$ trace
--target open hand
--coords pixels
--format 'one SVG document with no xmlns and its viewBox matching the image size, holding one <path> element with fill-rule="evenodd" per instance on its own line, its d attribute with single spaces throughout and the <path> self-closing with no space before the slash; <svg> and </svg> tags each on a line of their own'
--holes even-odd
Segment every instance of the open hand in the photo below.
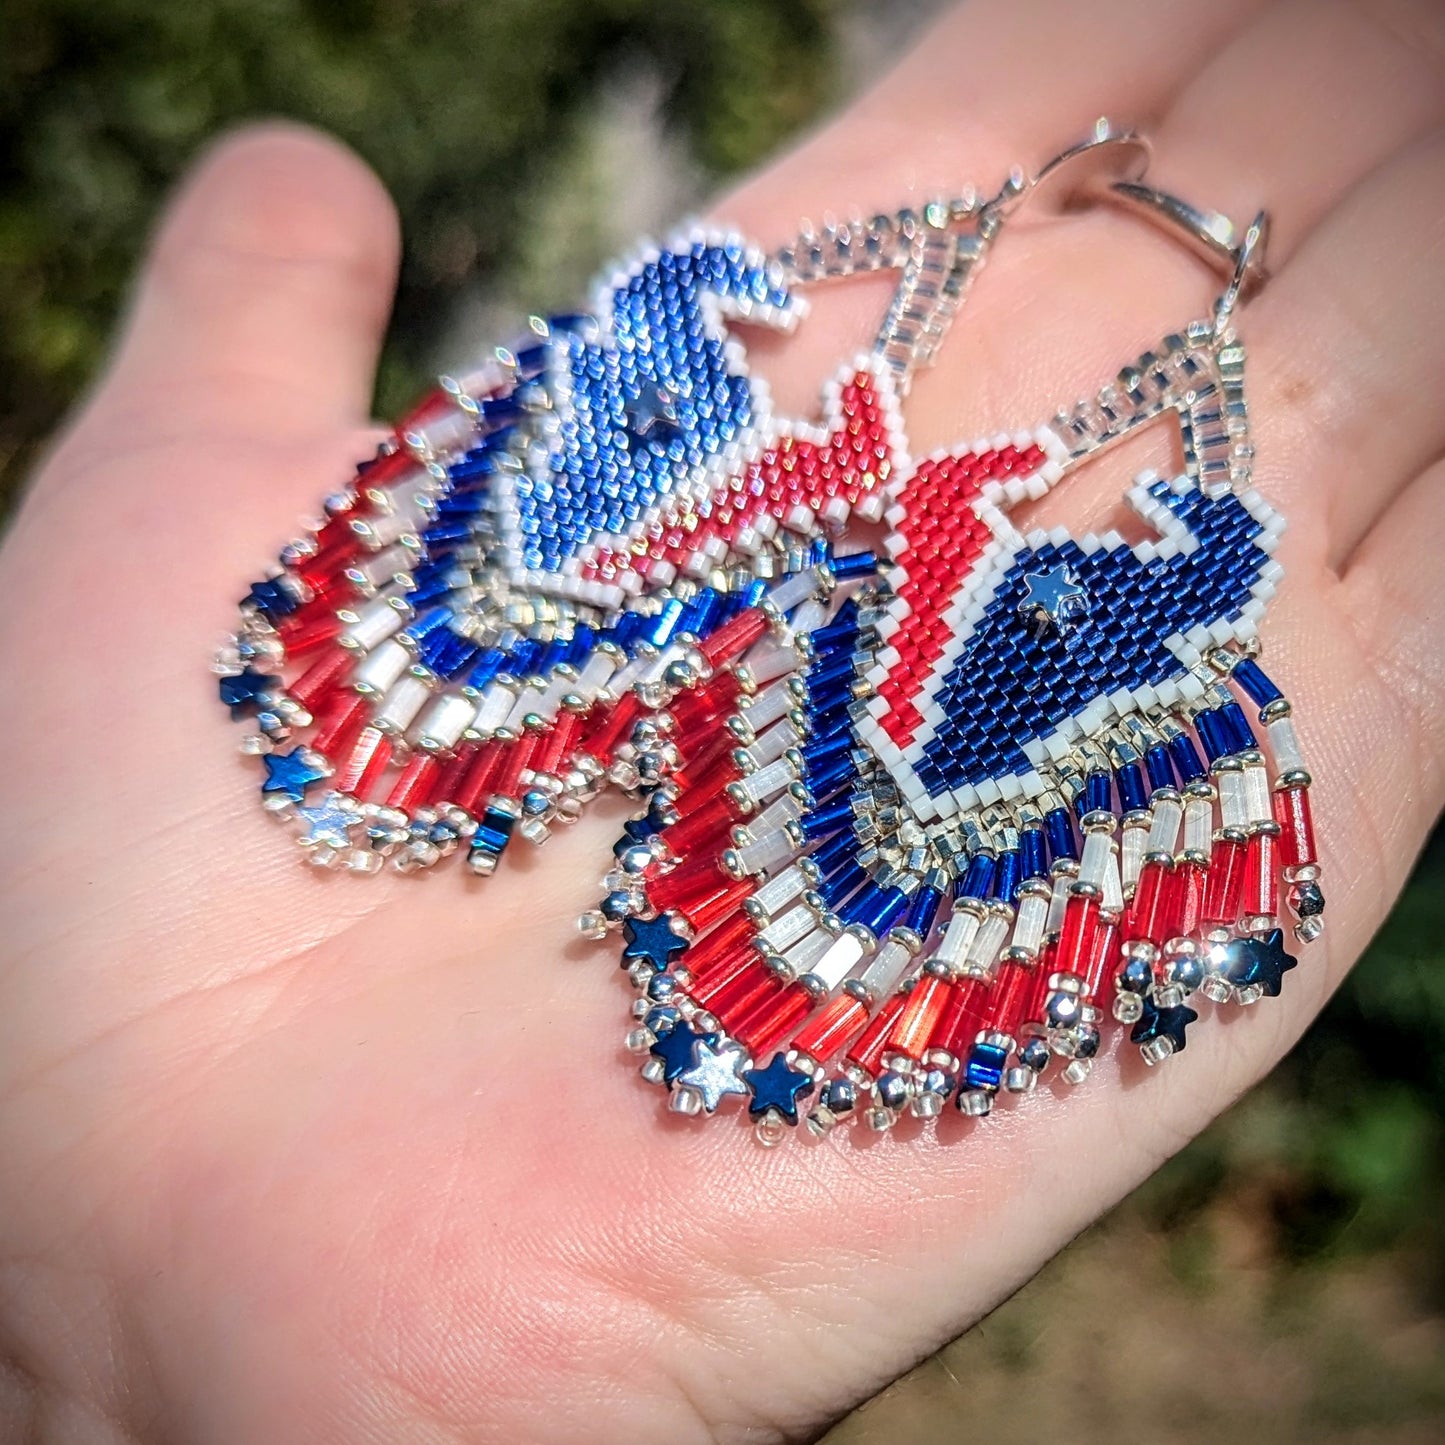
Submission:
<svg viewBox="0 0 1445 1445">
<path fill-rule="evenodd" d="M 976 1320 L 1262 1075 L 1303 1030 L 1382 919 L 1442 801 L 1445 778 L 1444 412 L 1445 304 L 1438 268 L 1445 239 L 1445 30 L 1430 4 L 1228 0 L 1087 6 L 1056 0 L 973 0 L 851 111 L 730 199 L 721 212 L 766 245 L 828 209 L 886 207 L 1042 161 L 1104 114 L 1152 133 L 1159 185 L 1240 218 L 1271 208 L 1273 282 L 1237 319 L 1250 351 L 1258 486 L 1289 518 L 1283 591 L 1263 630 L 1272 670 L 1290 689 L 1312 765 L 1331 904 L 1329 931 L 1274 1003 L 1199 1032 L 1197 1048 L 1146 1076 L 1110 1056 L 1067 1098 L 1045 1090 L 950 1140 L 848 1137 L 762 1152 L 743 1130 L 668 1122 L 618 1053 L 628 998 L 611 959 L 575 945 L 572 918 L 593 902 L 619 812 L 605 807 L 492 883 L 388 875 L 366 882 L 308 872 L 258 811 L 205 664 L 245 578 L 372 442 L 365 410 L 396 263 L 396 221 L 375 180 L 329 141 L 274 127 L 225 142 L 199 167 L 164 220 L 115 359 L 41 471 L 5 545 L 0 590 L 6 761 L 0 996 L 0 1437 L 72 1441 L 761 1441 L 805 1436 Z M 914 452 L 1021 423 L 1093 390 L 1125 360 L 1205 310 L 1212 292 L 1196 260 L 1128 217 L 1100 210 L 1018 223 L 977 285 L 957 332 L 908 402 Z M 873 321 L 861 290 L 770 351 L 783 402 L 800 406 Z"/>
</svg>

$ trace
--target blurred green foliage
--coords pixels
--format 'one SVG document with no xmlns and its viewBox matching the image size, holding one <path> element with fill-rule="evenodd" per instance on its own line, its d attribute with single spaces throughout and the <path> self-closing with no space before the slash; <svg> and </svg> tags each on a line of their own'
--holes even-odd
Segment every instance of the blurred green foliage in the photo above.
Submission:
<svg viewBox="0 0 1445 1445">
<path fill-rule="evenodd" d="M 751 163 L 818 110 L 832 78 L 833 0 L 461 0 L 5 0 L 0 11 L 0 460 L 14 478 L 35 438 L 47 432 L 97 364 L 160 197 L 205 141 L 247 117 L 282 115 L 320 125 L 347 140 L 378 170 L 402 212 L 408 242 L 398 318 L 383 370 L 383 409 L 414 389 L 443 312 L 464 278 L 508 259 L 535 172 L 550 159 L 601 78 L 628 64 L 645 64 L 661 82 L 663 107 L 706 172 L 717 176 Z"/>
<path fill-rule="evenodd" d="M 383 415 L 417 389 L 457 295 L 475 276 L 518 265 L 526 211 L 578 215 L 536 178 L 569 163 L 602 79 L 639 64 L 658 80 L 662 107 L 706 181 L 752 163 L 821 109 L 838 77 L 836 0 L 323 0 L 4 0 L 0 23 L 0 501 L 100 360 L 138 255 L 164 192 L 207 139 L 244 118 L 282 114 L 338 133 L 374 165 L 398 201 L 408 242 L 402 288 L 379 388 Z M 1226 1206 L 1244 1206 L 1281 1289 L 1268 1328 L 1283 1328 L 1278 1299 L 1310 1299 L 1300 1280 L 1385 1256 L 1404 1263 L 1415 1303 L 1438 1312 L 1445 1299 L 1445 1051 L 1445 834 L 1433 842 L 1381 937 L 1303 1042 L 1275 1075 L 1167 1166 L 1108 1226 L 1152 1239 L 1160 1273 L 1176 1296 L 1202 1299 L 1220 1288 L 1217 1229 L 1199 1227 Z M 1031 1298 L 1066 1299 L 1069 1269 L 1087 1271 L 1088 1240 L 962 1344 L 973 1370 L 984 1352 L 1005 1372 L 1033 1367 Z M 1320 1332 L 1313 1367 L 1321 1383 L 1310 1430 L 1356 1424 L 1360 1350 Z M 1133 1438 L 1138 1422 L 1125 1419 L 1106 1438 Z M 1330 1363 L 1340 1351 L 1354 1350 L 1354 1374 Z M 918 1438 L 903 1424 L 886 1438 Z M 875 1438 L 841 1427 L 838 1439 Z"/>
</svg>

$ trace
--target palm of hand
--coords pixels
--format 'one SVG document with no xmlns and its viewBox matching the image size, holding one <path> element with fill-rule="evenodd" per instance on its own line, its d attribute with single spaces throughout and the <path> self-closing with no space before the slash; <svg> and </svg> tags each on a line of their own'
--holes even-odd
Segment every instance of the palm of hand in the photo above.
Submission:
<svg viewBox="0 0 1445 1445">
<path fill-rule="evenodd" d="M 0 1346 L 15 1368 L 0 1384 L 0 1421 L 36 1421 L 59 1438 L 589 1440 L 795 1434 L 838 1412 L 984 1311 L 1218 1112 L 1297 1036 L 1377 924 L 1441 798 L 1443 665 L 1429 632 L 1445 601 L 1428 546 L 1440 422 L 1409 385 L 1445 360 L 1428 259 L 1445 151 L 1419 141 L 1441 105 L 1428 61 L 1351 9 L 1288 70 L 1278 21 L 1235 3 L 1150 21 L 1108 44 L 1038 7 L 970 7 L 875 97 L 737 200 L 732 212 L 766 238 L 810 206 L 896 195 L 898 155 L 950 174 L 956 151 L 983 182 L 1011 161 L 982 112 L 963 118 L 931 82 L 962 54 L 1008 54 L 1021 26 L 1075 61 L 1012 147 L 1041 153 L 1093 112 L 1153 114 L 1184 87 L 1160 132 L 1162 180 L 1241 213 L 1263 196 L 1277 212 L 1276 282 L 1240 322 L 1252 351 L 1260 487 L 1292 517 L 1286 589 L 1264 632 L 1312 743 L 1332 894 L 1331 934 L 1273 1009 L 1252 1011 L 1149 1078 L 1109 1061 L 1082 1092 L 1032 1099 L 946 1146 L 894 1137 L 757 1153 L 743 1132 L 659 1120 L 610 1041 L 623 997 L 612 969 L 569 944 L 571 918 L 591 902 L 619 811 L 610 804 L 493 885 L 386 877 L 367 885 L 307 874 L 254 811 L 201 668 L 232 586 L 366 445 L 358 423 L 393 262 L 392 220 L 372 181 L 332 146 L 284 134 L 238 142 L 215 157 L 170 218 L 117 364 L 45 469 L 7 544 L 0 613 L 12 729 L 0 1015 Z M 1116 217 L 1094 214 L 1021 233 L 1004 245 L 959 334 L 909 406 L 916 449 L 1034 417 L 1203 307 L 1199 270 Z M 1231 84 L 1286 118 L 1338 75 L 1364 97 L 1328 167 L 1295 121 L 1261 133 L 1197 118 Z M 785 355 L 818 376 L 841 347 L 824 324 Z M 868 161 L 855 140 L 892 107 L 899 148 Z M 965 136 L 918 150 L 935 122 Z M 1027 345 L 998 345 L 1001 318 Z"/>
</svg>

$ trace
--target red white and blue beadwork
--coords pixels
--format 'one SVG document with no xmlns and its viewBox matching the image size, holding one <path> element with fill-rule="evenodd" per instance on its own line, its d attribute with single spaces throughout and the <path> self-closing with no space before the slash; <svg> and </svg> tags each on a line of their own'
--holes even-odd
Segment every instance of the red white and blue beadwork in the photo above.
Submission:
<svg viewBox="0 0 1445 1445">
<path fill-rule="evenodd" d="M 260 795 L 319 866 L 421 870 L 453 855 L 490 874 L 516 834 L 539 843 L 609 782 L 638 798 L 585 934 L 620 938 L 622 965 L 638 993 L 628 1044 L 676 1113 L 709 1115 L 735 1105 L 771 1144 L 804 1116 L 816 1134 L 854 1118 L 885 1129 L 905 1113 L 981 1115 L 1052 1068 L 1081 1083 L 1112 1018 L 1153 1064 L 1182 1049 L 1198 1010 L 1276 996 L 1293 961 L 1284 939 L 1317 937 L 1323 910 L 1306 772 L 1286 699 L 1258 666 L 1256 627 L 1281 577 L 1274 553 L 1284 523 L 1251 484 L 1243 350 L 1228 323 L 1241 275 L 1214 316 L 1163 339 L 1099 394 L 1042 424 L 911 460 L 899 408 L 915 368 L 930 360 L 1021 183 L 996 200 L 964 199 L 832 227 L 770 256 L 732 234 L 699 231 L 637 254 L 601 287 L 589 313 L 537 321 L 527 342 L 428 398 L 243 601 L 240 631 L 218 661 L 222 701 L 259 722 L 245 744 L 265 768 Z M 880 267 L 898 272 L 899 288 L 874 348 L 838 370 L 814 422 L 778 418 L 728 324 L 795 327 L 809 283 Z M 1010 516 L 1113 442 L 1161 418 L 1177 422 L 1184 464 L 1176 476 L 1141 475 L 1126 495 L 1150 539 L 1019 529 Z M 846 540 L 857 523 L 882 523 L 874 551 Z"/>
</svg>

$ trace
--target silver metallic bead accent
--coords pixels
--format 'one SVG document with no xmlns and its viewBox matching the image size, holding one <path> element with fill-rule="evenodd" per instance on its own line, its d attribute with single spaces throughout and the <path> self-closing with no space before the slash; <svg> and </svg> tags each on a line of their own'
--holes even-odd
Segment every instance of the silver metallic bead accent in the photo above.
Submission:
<svg viewBox="0 0 1445 1445">
<path fill-rule="evenodd" d="M 1161 1035 L 1140 1045 L 1140 1053 L 1145 1064 L 1152 1067 L 1167 1060 L 1175 1051 L 1174 1042 L 1166 1035 Z"/>
</svg>

